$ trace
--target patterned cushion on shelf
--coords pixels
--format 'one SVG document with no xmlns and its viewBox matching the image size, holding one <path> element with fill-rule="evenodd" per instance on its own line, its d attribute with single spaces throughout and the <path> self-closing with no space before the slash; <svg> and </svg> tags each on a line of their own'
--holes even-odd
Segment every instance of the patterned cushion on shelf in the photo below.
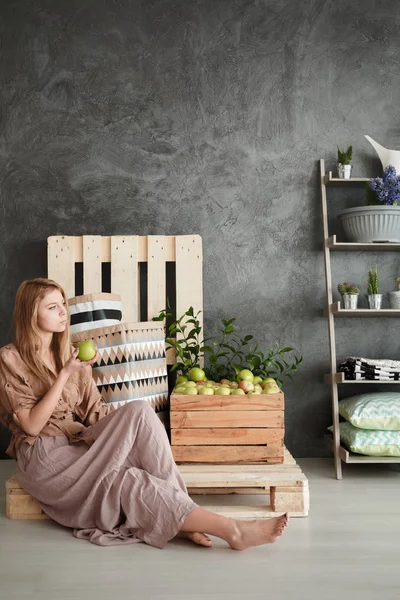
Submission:
<svg viewBox="0 0 400 600">
<path fill-rule="evenodd" d="M 121 296 L 117 294 L 105 293 L 94 293 L 75 297 L 68 299 L 70 315 L 70 332 L 72 334 L 116 324 L 122 321 L 122 309 Z"/>
<path fill-rule="evenodd" d="M 339 414 L 357 428 L 375 430 L 400 430 L 400 393 L 394 392 L 380 392 L 376 393 L 364 393 L 345 398 L 339 402 Z"/>
<path fill-rule="evenodd" d="M 340 440 L 351 452 L 369 456 L 385 456 L 400 457 L 400 431 L 376 431 L 356 428 L 350 423 L 345 421 L 340 423 Z M 333 431 L 332 426 L 328 430 Z"/>
<path fill-rule="evenodd" d="M 168 407 L 168 388 L 164 325 L 160 322 L 140 322 L 138 323 L 121 323 L 112 326 L 82 332 L 71 336 L 72 343 L 76 345 L 81 341 L 88 339 L 92 340 L 97 347 L 100 356 L 99 361 L 93 365 L 93 377 L 100 392 L 106 402 L 119 406 L 135 400 L 148 400 L 157 413 Z"/>
</svg>

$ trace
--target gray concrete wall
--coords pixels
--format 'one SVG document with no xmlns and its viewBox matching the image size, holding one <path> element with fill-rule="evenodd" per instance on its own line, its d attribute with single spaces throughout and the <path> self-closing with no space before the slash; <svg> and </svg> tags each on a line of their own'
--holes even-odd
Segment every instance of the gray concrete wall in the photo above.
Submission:
<svg viewBox="0 0 400 600">
<path fill-rule="evenodd" d="M 398 120 L 399 92 L 399 4 L 396 0 L 376 1 L 271 0 L 137 1 L 100 2 L 96 0 L 2 0 L 0 8 L 1 49 L 0 160 L 1 202 L 0 243 L 0 344 L 8 342 L 14 294 L 22 279 L 46 274 L 46 237 L 55 234 L 201 234 L 204 244 L 204 303 L 207 334 L 221 317 L 237 317 L 242 332 L 255 334 L 264 349 L 274 342 L 297 347 L 304 355 L 304 369 L 285 388 L 287 401 L 286 444 L 298 456 L 323 456 L 323 431 L 330 423 L 330 397 L 321 379 L 328 366 L 327 324 L 322 315 L 325 294 L 317 163 L 321 156 L 334 166 L 336 147 L 354 143 L 354 175 L 378 175 L 380 164 L 363 134 L 367 133 L 385 145 L 400 149 Z M 338 322 L 338 358 L 351 354 L 399 357 L 393 321 L 371 319 Z M 400 274 L 397 254 L 358 255 L 334 257 L 334 283 L 352 278 L 366 289 L 367 264 L 379 264 L 383 291 L 392 290 L 392 276 Z M 333 233 L 339 229 L 334 217 L 342 203 L 361 203 L 362 191 L 331 191 Z M 8 437 L 2 430 L 3 448 Z"/>
</svg>

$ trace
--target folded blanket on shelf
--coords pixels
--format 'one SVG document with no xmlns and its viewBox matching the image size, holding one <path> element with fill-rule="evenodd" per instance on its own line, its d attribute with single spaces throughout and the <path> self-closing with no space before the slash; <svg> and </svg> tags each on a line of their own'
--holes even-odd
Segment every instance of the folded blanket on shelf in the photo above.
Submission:
<svg viewBox="0 0 400 600">
<path fill-rule="evenodd" d="M 348 357 L 345 361 L 339 364 L 338 371 L 344 372 L 346 380 L 355 380 L 400 381 L 400 361 L 380 359 L 372 359 L 361 357 Z"/>
</svg>

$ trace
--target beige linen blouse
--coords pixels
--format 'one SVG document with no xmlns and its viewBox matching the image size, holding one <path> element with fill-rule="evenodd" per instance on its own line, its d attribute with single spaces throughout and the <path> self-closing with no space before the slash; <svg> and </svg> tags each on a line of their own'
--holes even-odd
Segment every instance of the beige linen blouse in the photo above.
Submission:
<svg viewBox="0 0 400 600">
<path fill-rule="evenodd" d="M 23 441 L 33 444 L 37 438 L 27 435 L 17 423 L 14 418 L 20 410 L 33 407 L 48 392 L 48 387 L 39 380 L 26 366 L 14 344 L 10 344 L 0 349 L 0 422 L 11 431 L 13 435 L 9 446 L 5 452 L 16 460 L 16 450 Z M 81 432 L 84 428 L 96 422 L 111 411 L 112 407 L 104 402 L 93 380 L 91 367 L 89 366 L 71 376 L 65 385 L 60 398 L 50 418 L 40 433 L 40 436 L 53 436 L 66 435 L 72 441 L 73 436 Z"/>
</svg>

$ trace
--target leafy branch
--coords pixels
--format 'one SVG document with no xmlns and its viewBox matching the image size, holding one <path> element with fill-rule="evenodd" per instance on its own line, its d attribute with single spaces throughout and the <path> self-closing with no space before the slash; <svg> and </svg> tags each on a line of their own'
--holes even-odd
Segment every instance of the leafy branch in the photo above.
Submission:
<svg viewBox="0 0 400 600">
<path fill-rule="evenodd" d="M 234 380 L 242 369 L 250 369 L 254 375 L 264 378 L 273 377 L 281 387 L 284 376 L 293 381 L 293 375 L 303 363 L 303 357 L 295 354 L 290 359 L 289 354 L 295 351 L 290 347 L 280 348 L 278 343 L 270 347 L 266 353 L 261 351 L 257 343 L 253 346 L 249 345 L 253 338 L 252 334 L 241 337 L 236 331 L 235 326 L 236 319 L 222 319 L 215 336 L 201 340 L 201 327 L 198 317 L 201 311 L 195 313 L 192 306 L 183 315 L 169 325 L 166 336 L 167 350 L 173 348 L 176 353 L 176 362 L 170 371 L 178 371 L 185 376 L 192 367 L 198 367 L 201 357 L 205 354 L 207 367 L 203 368 L 208 380 L 219 381 L 223 378 Z M 162 312 L 152 320 L 161 321 L 173 316 L 169 309 Z"/>
</svg>

